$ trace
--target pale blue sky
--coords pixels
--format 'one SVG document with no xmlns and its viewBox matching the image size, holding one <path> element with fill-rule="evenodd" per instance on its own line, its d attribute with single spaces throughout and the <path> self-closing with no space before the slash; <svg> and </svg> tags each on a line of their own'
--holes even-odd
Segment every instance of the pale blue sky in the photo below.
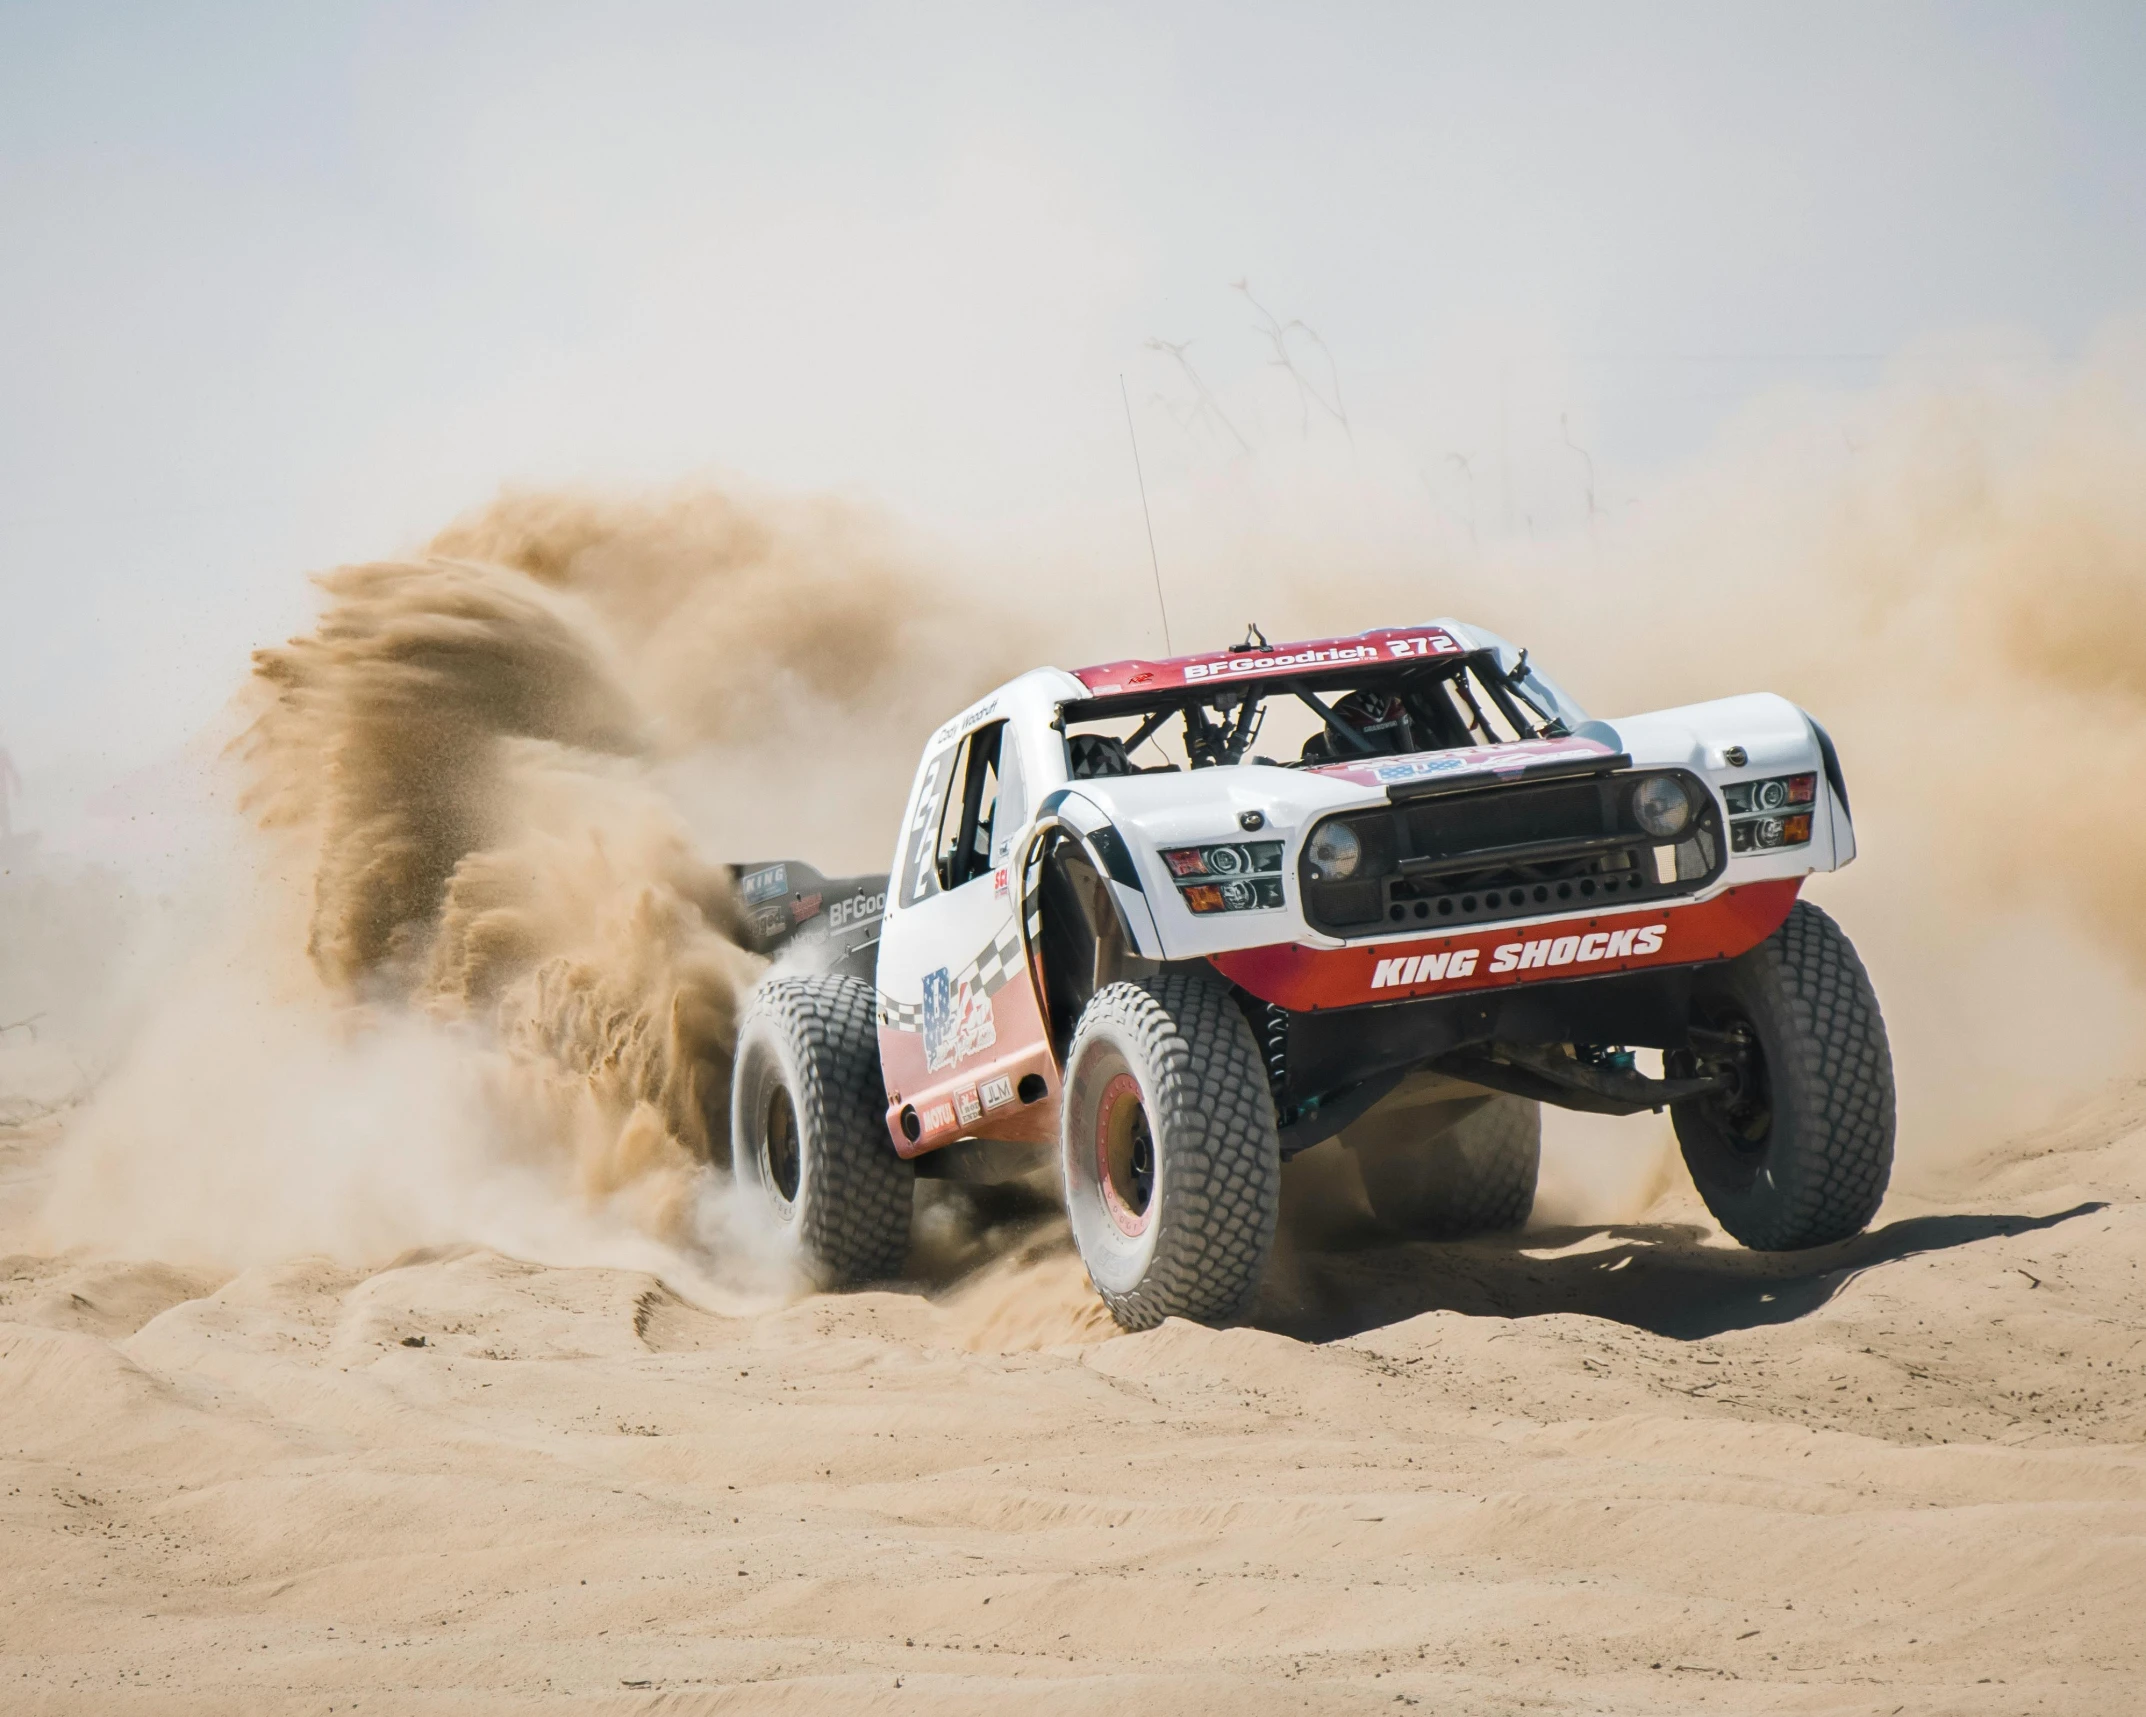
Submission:
<svg viewBox="0 0 2146 1717">
<path fill-rule="evenodd" d="M 1421 481 L 1450 516 L 1455 452 L 1504 476 L 1482 523 L 1570 515 L 1575 479 L 1566 428 L 1620 485 L 1693 454 L 1742 400 L 1779 384 L 1861 385 L 1913 343 L 1971 328 L 2023 364 L 2074 351 L 2110 318 L 2146 309 L 2146 7 L 1964 4 L 873 7 L 0 4 L 0 736 L 36 781 L 109 778 L 156 757 L 214 715 L 254 646 L 302 623 L 302 570 L 406 545 L 507 480 L 662 481 L 717 470 L 871 497 L 948 539 L 987 542 L 1018 576 L 1020 541 L 1123 512 L 1128 496 L 1118 375 L 1127 375 L 1166 517 L 1200 506 L 1202 462 L 1263 459 L 1266 449 L 1339 433 L 1317 416 L 1308 435 L 1232 281 L 1316 328 L 1335 356 L 1359 460 Z M 1192 417 L 1187 383 L 1146 340 L 1184 341 L 1232 427 Z"/>
</svg>

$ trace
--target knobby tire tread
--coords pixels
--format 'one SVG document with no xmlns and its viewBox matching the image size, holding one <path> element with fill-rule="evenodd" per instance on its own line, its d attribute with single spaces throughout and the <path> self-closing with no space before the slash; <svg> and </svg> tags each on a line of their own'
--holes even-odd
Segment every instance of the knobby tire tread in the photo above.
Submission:
<svg viewBox="0 0 2146 1717">
<path fill-rule="evenodd" d="M 1889 1182 L 1894 1153 L 1896 1096 L 1888 1039 L 1873 987 L 1854 947 L 1835 922 L 1817 906 L 1799 900 L 1778 932 L 1748 955 L 1738 984 L 1771 987 L 1792 1029 L 1767 1057 L 1776 1113 L 1787 1103 L 1798 1117 L 1794 1153 L 1772 1177 L 1779 1194 L 1754 1213 L 1715 1214 L 1732 1237 L 1755 1250 L 1801 1250 L 1842 1240 L 1859 1233 L 1876 1213 Z"/>
<path fill-rule="evenodd" d="M 1084 1009 L 1079 1036 L 1109 1020 L 1139 1044 L 1144 1062 L 1157 1076 L 1148 1096 L 1159 1134 L 1169 1134 L 1175 1171 L 1153 1262 L 1139 1286 L 1126 1294 L 1098 1289 L 1117 1321 L 1126 1329 L 1149 1329 L 1172 1315 L 1210 1324 L 1231 1321 L 1249 1306 L 1272 1251 L 1280 1198 L 1279 1140 L 1265 1062 L 1230 990 L 1197 974 L 1169 973 L 1108 985 Z"/>
<path fill-rule="evenodd" d="M 792 1049 L 802 1089 L 792 1091 L 802 1148 L 810 1154 L 798 1214 L 798 1242 L 808 1263 L 828 1288 L 888 1279 L 900 1274 L 909 1246 L 914 1184 L 914 1166 L 897 1155 L 886 1132 L 873 984 L 859 977 L 840 973 L 778 978 L 760 986 L 748 1007 L 773 1021 Z"/>
</svg>

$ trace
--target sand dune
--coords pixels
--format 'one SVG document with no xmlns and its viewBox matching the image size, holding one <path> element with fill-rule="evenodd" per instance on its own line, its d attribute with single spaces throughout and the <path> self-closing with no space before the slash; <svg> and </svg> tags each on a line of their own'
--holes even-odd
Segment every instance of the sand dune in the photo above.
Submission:
<svg viewBox="0 0 2146 1717">
<path fill-rule="evenodd" d="M 1446 1246 L 1298 1245 L 1248 1328 L 1113 1334 L 1049 1219 L 1006 1208 L 919 1258 L 920 1285 L 713 1315 L 643 1272 L 544 1268 L 477 1249 L 413 1254 L 370 1272 L 309 1260 L 227 1274 L 38 1251 L 33 1234 L 59 1124 L 0 1133 L 0 1463 L 8 1554 L 0 1570 L 0 1705 L 11 1711 L 1031 1711 L 1649 1710 L 2112 1712 L 2136 1703 L 2146 1557 L 2146 1090 L 2125 1085 L 2057 1127 L 1896 1197 L 1868 1236 L 1818 1255 L 1766 1259 L 1729 1248 L 1680 1189 L 1637 1222 Z"/>
<path fill-rule="evenodd" d="M 232 889 L 260 911 L 200 951 L 78 1111 L 25 1100 L 0 1120 L 0 1711 L 1342 1711 L 1418 1703 L 1443 1711 L 2081 1712 L 2134 1709 L 2146 1648 L 2146 1086 L 2110 1086 L 2062 1125 L 1965 1161 L 1976 1140 L 2138 1060 L 2139 922 L 2114 780 L 2146 749 L 2136 649 L 2137 425 L 2084 387 L 2016 457 L 1927 402 L 1878 412 L 1873 441 L 1747 580 L 1681 579 L 1680 569 L 1743 563 L 1775 459 L 1697 481 L 1666 542 L 1620 550 L 1654 590 L 1713 591 L 1737 675 L 1835 708 L 1872 851 L 1838 896 L 1879 972 L 1911 1105 L 1893 1197 L 1868 1235 L 1824 1252 L 1769 1259 L 1727 1245 L 1681 1177 L 1628 1203 L 1545 1193 L 1545 1222 L 1617 1207 L 1636 1218 L 1439 1247 L 1381 1242 L 1330 1146 L 1290 1166 L 1285 1243 L 1246 1327 L 1115 1333 L 1042 1199 L 937 1191 L 923 1199 L 903 1285 L 800 1299 L 708 1174 L 739 993 L 757 976 L 718 857 L 789 852 L 870 864 L 917 748 L 953 698 L 946 660 L 983 688 L 1030 656 L 1020 623 L 922 580 L 868 519 L 832 505 L 508 496 L 406 560 L 331 573 L 316 631 L 261 655 L 241 757 L 268 836 Z M 1631 581 L 1589 576 L 1618 612 L 1596 616 L 1520 565 L 1498 607 L 1545 650 L 1602 663 L 1601 697 L 1708 695 L 1731 686 L 1666 682 Z M 81 967 L 44 896 L 17 889 L 11 982 L 55 987 Z M 1297 580 L 1307 636 L 1423 605 L 1407 588 Z M 1953 836 L 1995 769 L 2041 782 L 2052 814 Z M 1965 669 L 2001 643 L 2015 667 L 2001 701 Z M 2068 606 L 2020 608 L 2066 566 Z M 1788 591 L 1808 626 L 1759 625 Z M 1940 719 L 1944 747 L 1896 743 Z"/>
</svg>

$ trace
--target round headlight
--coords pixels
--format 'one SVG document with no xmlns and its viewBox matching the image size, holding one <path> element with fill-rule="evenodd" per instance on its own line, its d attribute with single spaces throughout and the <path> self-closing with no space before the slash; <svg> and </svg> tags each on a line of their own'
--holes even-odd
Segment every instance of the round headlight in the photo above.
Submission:
<svg viewBox="0 0 2146 1717">
<path fill-rule="evenodd" d="M 1205 856 L 1206 867 L 1211 874 L 1222 876 L 1240 876 L 1249 873 L 1252 867 L 1249 853 L 1243 847 L 1229 846 L 1217 846 L 1207 849 Z"/>
<path fill-rule="evenodd" d="M 1362 859 L 1362 843 L 1355 831 L 1345 823 L 1331 822 L 1320 827 L 1311 838 L 1307 852 L 1308 865 L 1319 880 L 1330 882 L 1343 881 L 1354 875 Z"/>
<path fill-rule="evenodd" d="M 1672 839 L 1683 832 L 1691 820 L 1692 809 L 1689 797 L 1683 786 L 1673 778 L 1664 776 L 1646 778 L 1636 788 L 1633 798 L 1634 815 L 1641 829 L 1649 835 L 1662 839 Z"/>
<path fill-rule="evenodd" d="M 1787 780 L 1771 779 L 1757 783 L 1753 790 L 1752 801 L 1754 808 L 1763 811 L 1777 811 L 1788 805 L 1789 787 Z"/>
</svg>

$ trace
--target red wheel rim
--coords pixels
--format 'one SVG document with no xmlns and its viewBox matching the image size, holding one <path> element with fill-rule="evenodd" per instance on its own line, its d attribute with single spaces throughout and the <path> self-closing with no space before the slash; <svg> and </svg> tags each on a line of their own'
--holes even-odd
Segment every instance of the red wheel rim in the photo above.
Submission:
<svg viewBox="0 0 2146 1717">
<path fill-rule="evenodd" d="M 1137 1079 L 1128 1072 L 1116 1075 L 1105 1088 L 1098 1103 L 1095 1133 L 1095 1167 L 1103 1203 L 1115 1226 L 1129 1238 L 1146 1233 L 1154 1208 L 1155 1156 L 1152 1135 Z"/>
</svg>

